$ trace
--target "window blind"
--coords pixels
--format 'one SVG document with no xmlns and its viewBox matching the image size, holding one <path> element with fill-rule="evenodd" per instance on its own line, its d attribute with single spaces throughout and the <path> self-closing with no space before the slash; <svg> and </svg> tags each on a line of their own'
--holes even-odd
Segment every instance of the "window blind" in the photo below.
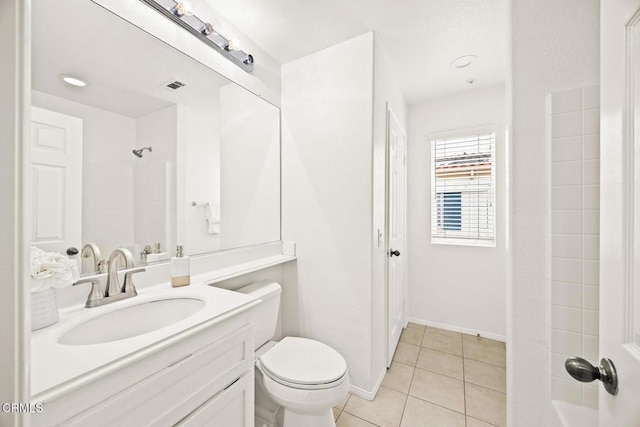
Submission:
<svg viewBox="0 0 640 427">
<path fill-rule="evenodd" d="M 495 231 L 495 132 L 452 138 L 431 140 L 432 158 L 432 216 L 431 221 L 432 239 L 460 239 L 493 242 Z"/>
</svg>

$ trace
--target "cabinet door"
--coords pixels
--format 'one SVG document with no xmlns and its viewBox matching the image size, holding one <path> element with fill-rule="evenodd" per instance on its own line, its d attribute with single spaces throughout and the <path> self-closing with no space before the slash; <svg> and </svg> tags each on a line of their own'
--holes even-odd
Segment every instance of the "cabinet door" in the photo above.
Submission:
<svg viewBox="0 0 640 427">
<path fill-rule="evenodd" d="M 205 403 L 182 420 L 176 425 L 192 427 L 198 426 L 217 427 L 254 427 L 254 373 L 253 371 L 240 378 L 234 383 Z"/>
</svg>

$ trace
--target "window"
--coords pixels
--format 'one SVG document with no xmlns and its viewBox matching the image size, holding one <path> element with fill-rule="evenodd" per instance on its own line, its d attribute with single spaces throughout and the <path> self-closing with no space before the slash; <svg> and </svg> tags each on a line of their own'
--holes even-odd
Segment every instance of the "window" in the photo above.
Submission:
<svg viewBox="0 0 640 427">
<path fill-rule="evenodd" d="M 442 228 L 445 230 L 452 230 L 461 231 L 462 227 L 462 223 L 461 219 L 462 215 L 462 192 L 441 192 L 436 194 L 438 202 L 438 216 L 437 214 L 438 227 Z"/>
<path fill-rule="evenodd" d="M 431 140 L 432 158 L 432 212 L 431 225 L 433 243 L 472 244 L 490 246 L 494 245 L 495 224 L 495 133 L 482 133 L 474 135 Z"/>
</svg>

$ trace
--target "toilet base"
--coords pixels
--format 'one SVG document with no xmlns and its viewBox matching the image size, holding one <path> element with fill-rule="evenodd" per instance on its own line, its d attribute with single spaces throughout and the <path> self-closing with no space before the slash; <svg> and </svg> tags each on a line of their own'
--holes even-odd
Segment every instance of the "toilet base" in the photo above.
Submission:
<svg viewBox="0 0 640 427">
<path fill-rule="evenodd" d="M 284 427 L 298 427 L 302 426 L 307 427 L 336 427 L 333 414 L 332 407 L 317 413 L 307 413 L 303 414 L 295 412 L 285 407 L 284 414 Z"/>
</svg>

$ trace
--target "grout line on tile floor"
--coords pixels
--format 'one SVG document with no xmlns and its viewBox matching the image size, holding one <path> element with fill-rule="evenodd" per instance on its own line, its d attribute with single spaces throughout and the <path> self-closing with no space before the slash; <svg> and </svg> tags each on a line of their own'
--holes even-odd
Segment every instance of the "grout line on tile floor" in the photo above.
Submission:
<svg viewBox="0 0 640 427">
<path fill-rule="evenodd" d="M 402 423 L 408 402 L 408 398 L 410 394 L 409 394 L 411 390 L 411 386 L 413 382 L 413 379 L 415 375 L 415 372 L 417 368 L 416 366 L 413 366 L 413 369 L 409 383 L 409 388 L 405 396 L 405 402 L 400 420 L 400 425 L 402 425 Z M 423 339 L 424 337 L 424 332 L 423 334 Z M 417 361 L 416 359 L 416 363 L 417 365 Z"/>
<path fill-rule="evenodd" d="M 416 367 L 416 365 L 412 365 L 408 363 L 400 361 L 394 360 L 392 360 L 392 363 L 397 364 L 398 364 L 414 368 Z M 387 372 L 388 370 L 390 368 L 387 368 Z"/>
<path fill-rule="evenodd" d="M 477 421 L 479 421 L 493 427 L 498 427 L 497 425 L 493 424 L 475 417 L 473 417 L 466 415 L 465 418 L 465 426 L 466 424 L 466 419 L 468 418 L 473 419 Z"/>
<path fill-rule="evenodd" d="M 405 401 L 403 407 L 402 413 L 400 419 L 400 424 L 398 425 L 401 425 L 404 417 L 404 415 L 408 401 L 408 399 L 409 395 L 407 393 L 405 396 Z"/>
<path fill-rule="evenodd" d="M 431 401 L 429 401 L 413 395 L 407 395 L 417 400 L 428 403 L 428 404 L 442 408 L 465 416 L 466 418 L 466 412 L 464 413 L 454 409 L 442 405 Z"/>
<path fill-rule="evenodd" d="M 350 415 L 363 421 L 364 421 L 369 424 L 373 425 L 377 427 L 380 427 L 380 425 L 372 422 L 373 421 L 367 420 L 361 417 L 351 413 L 344 410 L 343 410 L 340 415 L 345 412 Z"/>
<path fill-rule="evenodd" d="M 506 366 L 498 364 L 488 362 L 484 360 L 479 360 L 475 358 L 469 357 L 465 357 L 465 359 L 471 360 L 475 362 L 483 363 L 494 367 L 505 368 L 506 368 Z"/>
<path fill-rule="evenodd" d="M 342 414 L 344 411 L 345 413 L 345 409 L 352 395 L 352 393 L 348 393 L 346 400 L 345 400 L 344 404 L 339 410 L 338 416 L 336 417 L 335 418 L 334 422 L 338 422 L 337 421 Z"/>
<path fill-rule="evenodd" d="M 463 393 L 464 413 L 465 427 L 467 426 L 467 422 L 466 393 L 466 380 L 465 369 L 464 342 L 464 338 L 461 334 L 462 356 L 462 369 Z"/>
</svg>

